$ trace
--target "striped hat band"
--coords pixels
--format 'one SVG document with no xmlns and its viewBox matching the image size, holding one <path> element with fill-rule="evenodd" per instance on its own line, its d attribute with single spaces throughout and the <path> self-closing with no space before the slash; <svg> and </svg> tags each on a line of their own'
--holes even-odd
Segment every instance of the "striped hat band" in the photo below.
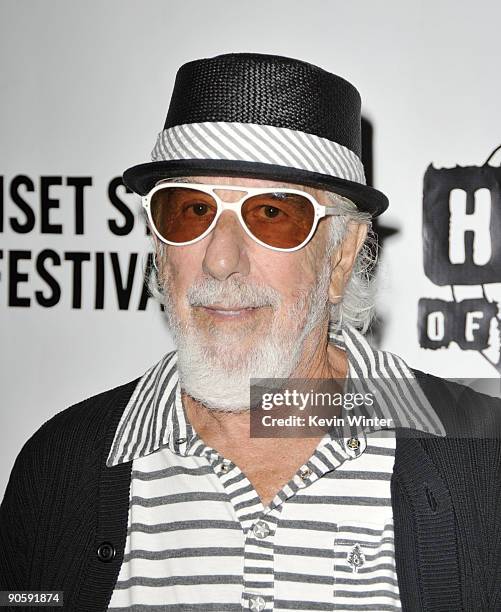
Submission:
<svg viewBox="0 0 501 612">
<path fill-rule="evenodd" d="M 366 185 L 363 165 L 358 156 L 348 148 L 331 140 L 300 131 L 274 126 L 245 123 L 217 121 L 185 124 L 171 127 L 160 132 L 151 155 L 152 161 L 193 160 L 234 160 L 276 165 L 328 175 Z"/>
</svg>

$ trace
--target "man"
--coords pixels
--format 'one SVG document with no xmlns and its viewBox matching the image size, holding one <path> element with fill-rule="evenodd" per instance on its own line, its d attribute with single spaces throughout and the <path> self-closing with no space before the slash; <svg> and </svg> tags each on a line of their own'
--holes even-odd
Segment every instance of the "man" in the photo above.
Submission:
<svg viewBox="0 0 501 612">
<path fill-rule="evenodd" d="M 373 318 L 371 219 L 387 208 L 386 196 L 365 184 L 360 154 L 360 95 L 350 83 L 309 64 L 277 56 L 234 54 L 190 62 L 179 70 L 166 122 L 153 151 L 153 161 L 125 171 L 124 182 L 142 196 L 156 251 L 156 270 L 152 290 L 162 300 L 176 347 L 140 378 L 74 405 L 47 422 L 24 447 L 16 462 L 0 512 L 0 587 L 4 590 L 62 590 L 67 610 L 496 610 L 501 609 L 501 523 L 496 510 L 501 491 L 499 429 L 496 400 L 410 368 L 399 356 L 372 348 L 364 336 Z M 255 425 L 263 422 L 264 402 L 253 402 L 254 382 L 263 380 L 305 382 L 313 389 L 319 381 L 340 381 L 344 388 L 369 388 L 377 392 L 375 415 L 388 423 L 353 429 L 331 425 L 323 431 L 292 426 L 293 436 L 255 436 Z"/>
</svg>

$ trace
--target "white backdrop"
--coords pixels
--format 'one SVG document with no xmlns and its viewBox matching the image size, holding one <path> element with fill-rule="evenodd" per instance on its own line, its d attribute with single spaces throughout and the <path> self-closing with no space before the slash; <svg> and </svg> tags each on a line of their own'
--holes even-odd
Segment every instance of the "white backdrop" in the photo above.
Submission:
<svg viewBox="0 0 501 612">
<path fill-rule="evenodd" d="M 111 191 L 134 212 L 135 225 L 127 235 L 114 235 L 107 222 L 123 226 L 125 217 L 110 201 L 108 184 L 132 164 L 148 161 L 158 132 L 162 129 L 177 67 L 189 60 L 229 52 L 246 51 L 281 54 L 309 61 L 349 79 L 361 91 L 364 115 L 374 124 L 374 185 L 389 195 L 390 207 L 380 220 L 383 227 L 399 230 L 385 241 L 380 267 L 381 291 L 378 310 L 384 321 L 380 346 L 401 355 L 413 366 L 439 375 L 456 377 L 497 376 L 496 372 L 478 352 L 461 350 L 455 345 L 435 351 L 418 346 L 417 305 L 420 296 L 450 299 L 450 288 L 436 286 L 424 276 L 421 234 L 422 180 L 427 166 L 479 165 L 501 141 L 499 68 L 501 5 L 497 2 L 459 3 L 453 0 L 387 0 L 383 2 L 327 0 L 215 1 L 52 0 L 0 1 L 0 176 L 0 301 L 1 319 L 0 496 L 15 458 L 25 440 L 49 417 L 75 402 L 139 376 L 173 346 L 157 304 L 150 300 L 145 310 L 138 310 L 144 261 L 150 245 L 140 221 L 138 198 L 119 189 Z M 131 253 L 137 253 L 129 309 L 118 308 L 112 257 L 125 285 Z M 36 263 L 50 256 L 43 265 L 62 289 L 54 306 L 41 306 L 36 291 L 48 299 L 53 292 Z M 81 306 L 73 307 L 74 262 L 83 256 Z M 96 285 L 104 269 L 104 307 L 95 309 Z M 478 287 L 458 289 L 458 296 L 482 296 Z M 500 284 L 487 287 L 492 300 L 501 298 Z M 18 233 L 19 226 L 34 227 L 26 233 Z M 16 192 L 26 205 L 16 204 Z"/>
</svg>

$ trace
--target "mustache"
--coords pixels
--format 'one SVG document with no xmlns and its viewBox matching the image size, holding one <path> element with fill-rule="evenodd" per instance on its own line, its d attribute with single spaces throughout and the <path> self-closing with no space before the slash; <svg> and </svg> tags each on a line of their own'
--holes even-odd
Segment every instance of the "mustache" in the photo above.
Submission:
<svg viewBox="0 0 501 612">
<path fill-rule="evenodd" d="M 222 307 L 228 308 L 232 307 L 239 308 L 250 308 L 270 306 L 275 308 L 279 306 L 282 300 L 280 293 L 276 290 L 269 286 L 243 282 L 236 278 L 230 277 L 224 281 L 220 281 L 210 277 L 197 280 L 190 288 L 187 293 L 187 299 L 190 306 L 210 306 L 216 303 Z"/>
</svg>

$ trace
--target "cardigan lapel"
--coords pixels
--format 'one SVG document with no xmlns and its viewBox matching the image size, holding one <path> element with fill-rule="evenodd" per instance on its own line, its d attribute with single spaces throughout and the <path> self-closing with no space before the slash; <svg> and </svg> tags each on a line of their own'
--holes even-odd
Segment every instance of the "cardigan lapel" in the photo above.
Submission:
<svg viewBox="0 0 501 612">
<path fill-rule="evenodd" d="M 397 438 L 394 469 L 392 480 L 392 503 L 394 516 L 396 564 L 403 609 L 428 611 L 439 610 L 463 610 L 459 561 L 457 524 L 450 491 L 425 449 L 426 442 L 419 439 L 435 437 L 415 430 L 396 429 Z M 454 413 L 454 399 L 443 380 L 428 375 L 413 368 L 414 374 L 436 413 L 445 425 L 446 435 L 451 434 L 450 415 Z M 448 441 L 446 436 L 433 441 L 445 451 Z"/>
<path fill-rule="evenodd" d="M 118 392 L 110 403 L 108 411 L 104 419 L 102 434 L 96 442 L 96 452 L 100 452 L 100 470 L 95 537 L 89 548 L 86 571 L 80 590 L 76 598 L 77 604 L 75 610 L 89 612 L 93 610 L 100 611 L 107 609 L 122 563 L 126 541 L 132 461 L 108 468 L 106 462 L 115 432 L 123 412 L 139 380 L 139 378 L 119 388 Z M 103 555 L 98 552 L 103 549 L 103 545 L 112 551 L 113 557 L 108 560 L 103 560 Z"/>
<path fill-rule="evenodd" d="M 442 611 L 451 610 L 458 611 L 462 609 L 461 587 L 456 526 L 453 506 L 449 490 L 417 438 L 415 432 L 405 432 L 404 437 L 397 432 L 397 440 L 394 470 L 391 484 L 395 534 L 395 554 L 401 601 L 404 610 Z M 439 444 L 447 442 L 440 439 Z"/>
</svg>

